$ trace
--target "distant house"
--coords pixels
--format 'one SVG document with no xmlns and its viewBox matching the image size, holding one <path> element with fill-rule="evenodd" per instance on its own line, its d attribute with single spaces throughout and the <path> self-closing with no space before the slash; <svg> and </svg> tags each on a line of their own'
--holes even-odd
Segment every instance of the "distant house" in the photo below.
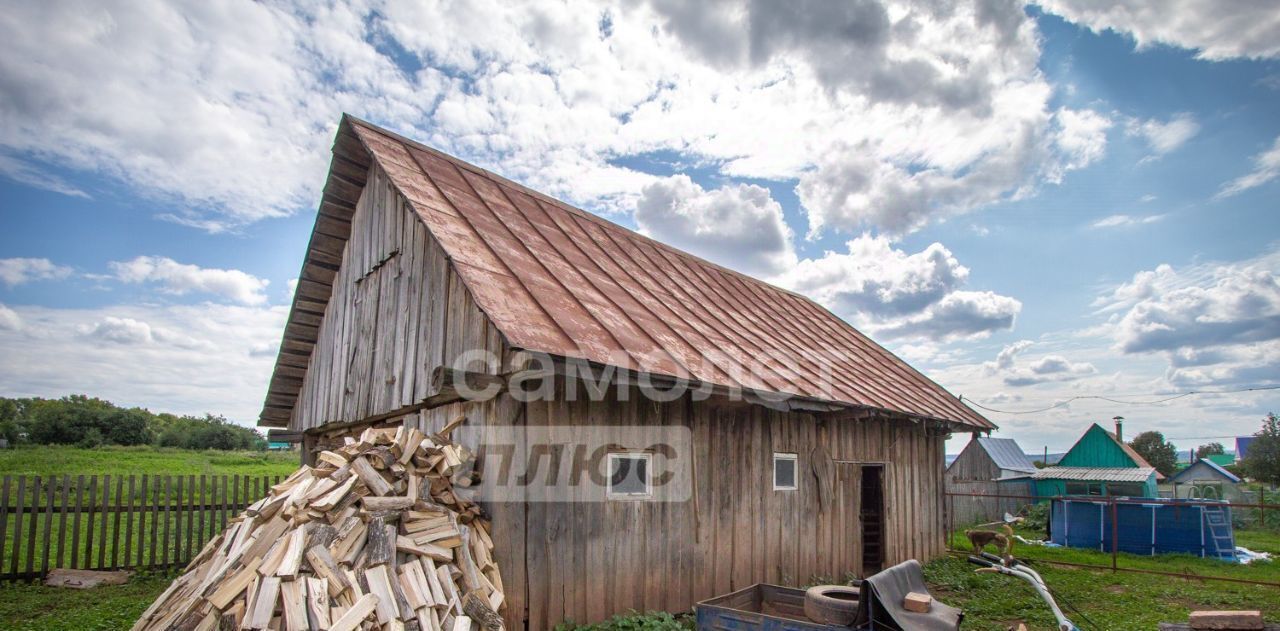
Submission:
<svg viewBox="0 0 1280 631">
<path fill-rule="evenodd" d="M 1213 459 L 1206 457 L 1197 461 L 1170 478 L 1174 497 L 1196 499 L 1218 499 L 1233 500 L 1240 497 L 1240 493 L 1236 486 L 1242 480 Z"/>
<path fill-rule="evenodd" d="M 956 494 L 951 503 L 955 523 L 960 525 L 992 522 L 1000 519 L 1007 513 L 1016 515 L 1034 493 L 1034 484 L 1030 476 L 1037 468 L 1013 439 L 974 437 L 945 471 L 945 479 L 948 492 Z M 976 497 L 963 497 L 958 494 L 971 494 Z"/>
<path fill-rule="evenodd" d="M 1242 460 L 1246 457 L 1248 448 L 1254 440 L 1254 436 L 1246 436 L 1244 437 L 1237 437 L 1235 440 L 1236 444 L 1235 453 L 1237 459 Z"/>
<path fill-rule="evenodd" d="M 947 469 L 946 474 L 948 482 L 957 481 L 984 481 L 1017 478 L 1025 478 L 1036 471 L 1035 466 L 1013 439 L 1001 438 L 977 437 L 969 442 Z"/>
<path fill-rule="evenodd" d="M 1150 497 L 1158 497 L 1158 482 L 1164 478 L 1142 456 L 1122 441 L 1121 426 L 1117 422 L 1116 433 L 1108 432 L 1095 422 L 1056 465 L 1035 471 L 1032 476 L 1036 483 L 1036 494 L 1040 496 L 1075 495 Z"/>
</svg>

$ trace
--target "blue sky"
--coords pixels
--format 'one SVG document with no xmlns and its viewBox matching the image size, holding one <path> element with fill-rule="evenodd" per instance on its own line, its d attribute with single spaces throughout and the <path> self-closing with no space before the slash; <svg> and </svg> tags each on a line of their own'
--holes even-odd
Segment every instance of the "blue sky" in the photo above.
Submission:
<svg viewBox="0 0 1280 631">
<path fill-rule="evenodd" d="M 1217 392 L 1278 384 L 1280 346 L 1280 14 L 1264 3 L 1188 3 L 1172 21 L 1150 3 L 1118 3 L 1127 11 L 1071 1 L 960 4 L 953 12 L 902 2 L 680 5 L 666 3 L 421 4 L 390 0 L 301 7 L 283 3 L 81 5 L 54 1 L 0 16 L 0 108 L 6 124 L 0 140 L 0 395 L 47 396 L 84 392 L 159 410 L 220 413 L 249 424 L 257 414 L 325 173 L 328 146 L 341 111 L 367 118 L 700 255 L 812 296 L 958 394 L 997 409 L 1029 411 L 1085 395 L 1144 401 L 1192 390 Z M 1280 409 L 1280 395 L 1264 391 L 1192 396 L 1154 406 L 1079 399 L 1038 415 L 988 414 L 1028 450 L 1066 449 L 1090 421 L 1125 415 L 1131 432 L 1160 428 L 1182 447 L 1253 431 L 1265 412 Z"/>
</svg>

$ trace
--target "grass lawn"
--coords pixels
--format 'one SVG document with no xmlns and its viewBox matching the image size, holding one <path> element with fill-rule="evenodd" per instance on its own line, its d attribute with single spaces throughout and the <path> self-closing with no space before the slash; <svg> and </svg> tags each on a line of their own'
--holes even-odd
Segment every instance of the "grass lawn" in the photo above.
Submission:
<svg viewBox="0 0 1280 631">
<path fill-rule="evenodd" d="M 200 451 L 145 446 L 137 447 L 106 446 L 89 449 L 65 446 L 22 446 L 11 450 L 0 450 L 0 475 L 103 475 L 155 474 L 168 475 L 235 474 L 255 476 L 272 475 L 286 476 L 299 466 L 298 452 Z"/>
<path fill-rule="evenodd" d="M 1048 565 L 1044 560 L 1110 566 L 1110 555 L 1096 551 L 1019 545 L 1015 555 L 1028 561 L 1040 572 L 1069 618 L 1082 628 L 1091 628 L 1084 616 L 1102 629 L 1154 629 L 1158 622 L 1185 622 L 1191 609 L 1260 609 L 1270 622 L 1280 622 L 1280 587 L 1258 586 L 1215 581 L 1203 581 L 1134 573 L 1072 568 Z M 1017 621 L 1025 621 L 1031 629 L 1053 629 L 1054 620 L 1048 608 L 1027 583 L 1005 576 L 974 573 L 975 568 L 962 558 L 943 558 L 926 565 L 926 576 L 936 598 L 966 610 L 965 629 L 1002 630 Z M 1236 531 L 1238 545 L 1275 554 L 1277 561 L 1238 565 L 1186 555 L 1162 555 L 1151 557 L 1120 554 L 1119 567 L 1280 582 L 1280 534 L 1263 531 Z M 968 544 L 961 535 L 952 543 L 958 548 L 967 550 Z M 1066 603 L 1074 604 L 1085 616 L 1072 612 Z"/>
<path fill-rule="evenodd" d="M 101 587 L 89 590 L 80 590 L 21 584 L 0 586 L 0 631 L 56 631 L 65 630 L 104 631 L 127 630 L 150 604 L 169 584 L 171 577 L 162 575 L 138 575 L 126 585 Z"/>
</svg>

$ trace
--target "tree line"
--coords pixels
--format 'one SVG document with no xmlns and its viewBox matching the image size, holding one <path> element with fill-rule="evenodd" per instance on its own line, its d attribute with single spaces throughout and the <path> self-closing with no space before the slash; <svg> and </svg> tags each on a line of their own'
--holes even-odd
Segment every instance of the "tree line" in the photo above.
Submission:
<svg viewBox="0 0 1280 631">
<path fill-rule="evenodd" d="M 8 440 L 10 445 L 26 444 L 73 445 L 89 448 L 104 445 L 151 445 L 189 449 L 244 450 L 265 450 L 268 444 L 263 435 L 253 429 L 237 425 L 220 416 L 208 414 L 202 417 L 152 412 L 143 408 L 124 408 L 102 399 L 76 394 L 56 399 L 28 398 L 0 398 L 0 436 Z"/>
</svg>

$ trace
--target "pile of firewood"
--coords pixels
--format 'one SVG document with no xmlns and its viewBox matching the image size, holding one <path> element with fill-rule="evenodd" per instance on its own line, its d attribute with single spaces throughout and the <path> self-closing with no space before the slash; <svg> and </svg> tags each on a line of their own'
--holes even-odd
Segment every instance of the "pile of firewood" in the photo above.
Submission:
<svg viewBox="0 0 1280 631">
<path fill-rule="evenodd" d="M 316 467 L 302 467 L 238 517 L 194 558 L 185 571 L 140 618 L 133 630 L 287 629 L 461 631 L 470 631 L 473 623 L 485 631 L 500 631 L 503 588 L 488 527 L 477 506 L 454 490 L 473 484 L 473 455 L 448 439 L 459 419 L 432 437 L 408 427 L 366 430 L 357 438 L 347 436 L 342 447 L 319 453 Z"/>
</svg>

